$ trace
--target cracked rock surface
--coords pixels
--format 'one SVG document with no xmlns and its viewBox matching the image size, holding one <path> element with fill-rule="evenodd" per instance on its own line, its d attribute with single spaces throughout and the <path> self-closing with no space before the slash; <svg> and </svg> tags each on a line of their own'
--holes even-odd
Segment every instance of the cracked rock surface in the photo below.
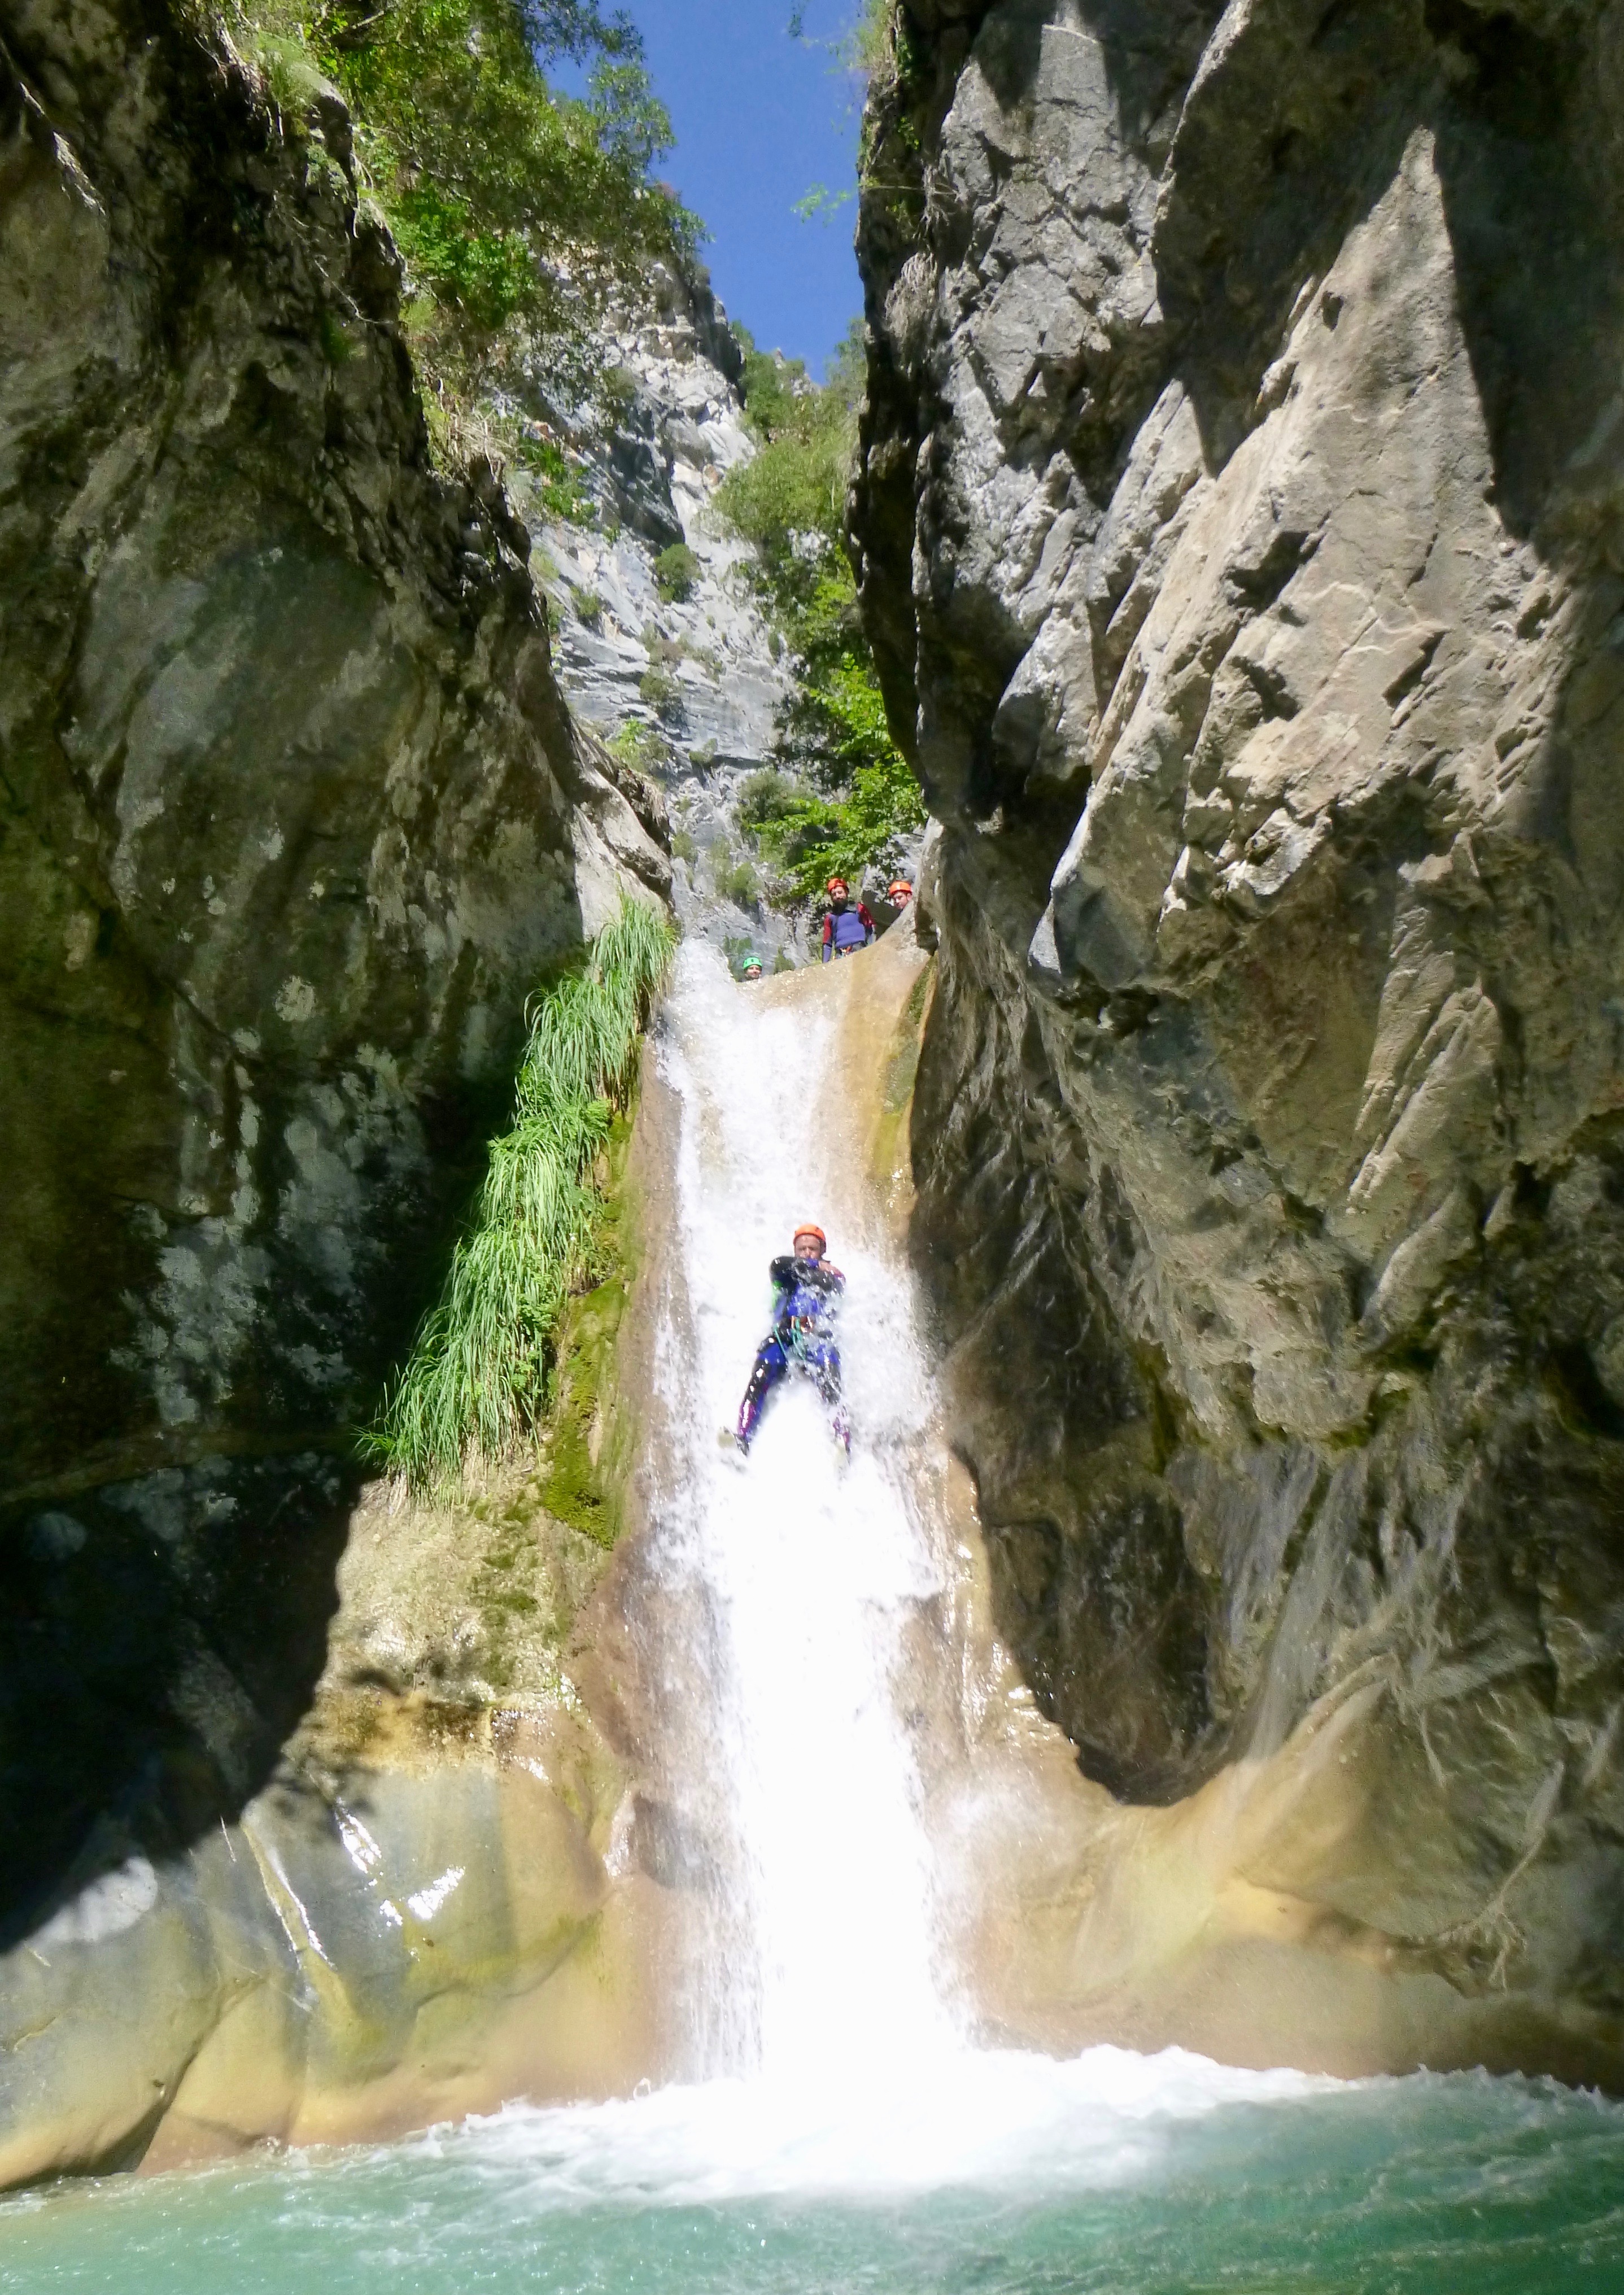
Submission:
<svg viewBox="0 0 1624 2295">
<path fill-rule="evenodd" d="M 1274 1838 L 1249 1874 L 1360 1924 L 1365 1941 L 1496 2009 L 1498 2061 L 1620 2080 L 1624 1601 L 1624 11 L 1615 5 L 1302 0 L 908 0 L 892 76 L 873 94 L 860 244 L 870 326 L 870 386 L 854 512 L 865 605 L 893 716 L 942 824 L 925 887 L 941 960 L 914 1120 L 918 1244 L 948 1344 L 961 1445 L 977 1476 L 1003 1632 L 1089 1775 L 1128 1801 L 1169 1802 L 1343 1714 L 1336 1820 Z"/>
</svg>

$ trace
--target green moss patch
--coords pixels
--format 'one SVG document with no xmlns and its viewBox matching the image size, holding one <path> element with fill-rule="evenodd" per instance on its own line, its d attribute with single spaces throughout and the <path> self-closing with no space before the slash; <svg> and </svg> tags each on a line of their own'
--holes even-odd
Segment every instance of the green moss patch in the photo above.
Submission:
<svg viewBox="0 0 1624 2295">
<path fill-rule="evenodd" d="M 543 1467 L 538 1484 L 541 1500 L 551 1515 L 606 1551 L 613 1548 L 624 1523 L 620 1495 L 629 1461 L 630 1435 L 618 1405 L 617 1354 L 619 1335 L 637 1266 L 638 1248 L 625 1177 L 632 1132 L 630 1116 L 617 1116 L 596 1174 L 602 1201 L 598 1245 L 600 1261 L 610 1270 L 602 1282 L 570 1304 L 558 1342 L 551 1409 L 541 1441 Z"/>
</svg>

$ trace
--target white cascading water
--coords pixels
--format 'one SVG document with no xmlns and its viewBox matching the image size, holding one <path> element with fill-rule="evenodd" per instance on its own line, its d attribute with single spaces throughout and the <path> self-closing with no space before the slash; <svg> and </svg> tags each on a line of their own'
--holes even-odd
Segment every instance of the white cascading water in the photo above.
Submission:
<svg viewBox="0 0 1624 2295">
<path fill-rule="evenodd" d="M 844 1107 L 840 1061 L 845 982 L 788 999 L 734 984 L 716 951 L 686 944 L 658 1025 L 660 1072 L 680 1103 L 675 1286 L 665 1302 L 656 1374 L 664 1423 L 654 1572 L 664 1594 L 664 1675 L 675 1794 L 694 1833 L 681 1862 L 706 1882 L 713 1913 L 692 1978 L 692 2084 L 621 2103 L 505 2118 L 510 2137 L 559 2191 L 636 2187 L 711 2197 L 755 2189 L 876 2189 L 1041 2175 L 1112 2179 L 1156 2152 L 1156 2128 L 1226 2102 L 1313 2087 L 1299 2075 L 1235 2072 L 1174 2051 L 1155 2060 L 1099 2048 L 1069 2062 L 974 2046 L 938 1956 L 931 1855 L 909 1734 L 894 1703 L 904 1633 L 941 1584 L 928 1527 L 913 1510 L 932 1401 L 909 1274 L 876 1211 L 861 1141 Z M 841 1341 L 853 1454 L 843 1461 L 811 1384 L 788 1378 L 771 1399 L 747 1465 L 722 1447 L 771 1310 L 768 1265 L 808 1217 L 823 1226 L 847 1282 Z"/>
<path fill-rule="evenodd" d="M 891 1697 L 899 1634 L 909 1608 L 936 1587 L 927 1541 L 909 1510 L 904 1460 L 928 1409 L 907 1278 L 868 1221 L 867 1188 L 843 1125 L 833 1001 L 781 1003 L 734 985 L 714 951 L 689 945 L 665 1014 L 661 1057 L 682 1109 L 677 1194 L 688 1313 L 671 1319 L 660 1368 L 672 1438 L 664 1565 L 699 1579 L 713 1626 L 706 1717 L 732 1823 L 722 1886 L 727 1903 L 703 1983 L 703 2070 L 805 2080 L 923 2062 L 958 2045 L 938 1989 L 932 1936 L 930 1859 L 917 1804 L 918 1781 Z M 811 1384 L 792 1376 L 771 1397 L 747 1466 L 722 1447 L 771 1310 L 768 1262 L 807 1217 L 823 1225 L 848 1284 L 841 1343 L 854 1451 L 844 1460 Z"/>
</svg>

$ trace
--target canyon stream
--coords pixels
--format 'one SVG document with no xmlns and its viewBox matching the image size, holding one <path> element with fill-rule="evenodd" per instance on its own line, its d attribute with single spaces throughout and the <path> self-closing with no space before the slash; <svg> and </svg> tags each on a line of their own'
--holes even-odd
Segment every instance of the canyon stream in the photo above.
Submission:
<svg viewBox="0 0 1624 2295">
<path fill-rule="evenodd" d="M 713 949 L 686 945 L 650 1050 L 677 1119 L 671 1241 L 656 1351 L 660 1450 L 648 1579 L 658 1590 L 659 1664 L 706 1910 L 681 1972 L 689 2079 L 621 2100 L 545 2108 L 524 2105 L 388 2145 L 262 2153 L 192 2172 L 92 2179 L 15 2195 L 0 2207 L 0 2286 L 12 2290 L 453 2295 L 453 2291 L 1429 2291 L 1624 2287 L 1624 2106 L 1552 2083 L 1462 2073 L 1351 2081 L 1098 2046 L 1065 2060 L 997 2044 L 946 1944 L 940 1858 L 909 1700 L 910 1646 L 936 1614 L 951 1530 L 936 1515 L 931 1369 L 904 1256 L 842 1120 L 843 974 L 736 987 Z M 845 1462 L 811 1387 L 793 1382 L 774 1399 L 747 1466 L 719 1444 L 763 1328 L 765 1262 L 803 1216 L 820 1217 L 847 1280 L 845 1366 L 856 1442 Z"/>
</svg>

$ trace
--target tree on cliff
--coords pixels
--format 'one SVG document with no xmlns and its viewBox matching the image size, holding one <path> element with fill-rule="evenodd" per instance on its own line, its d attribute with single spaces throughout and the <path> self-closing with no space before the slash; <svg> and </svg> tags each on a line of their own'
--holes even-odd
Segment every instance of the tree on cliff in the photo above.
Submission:
<svg viewBox="0 0 1624 2295">
<path fill-rule="evenodd" d="M 405 259 L 410 296 L 406 324 L 430 384 L 461 403 L 501 385 L 522 351 L 540 349 L 553 375 L 578 393 L 591 384 L 596 361 L 592 338 L 612 300 L 642 298 L 651 263 L 691 257 L 699 226 L 650 169 L 672 140 L 669 118 L 651 90 L 640 36 L 624 12 L 605 15 L 592 0 L 227 0 L 234 31 L 259 60 L 272 90 L 284 103 L 319 72 L 339 90 L 355 116 L 357 159 Z M 588 69 L 585 95 L 572 98 L 550 82 L 548 70 L 562 62 Z"/>
</svg>

